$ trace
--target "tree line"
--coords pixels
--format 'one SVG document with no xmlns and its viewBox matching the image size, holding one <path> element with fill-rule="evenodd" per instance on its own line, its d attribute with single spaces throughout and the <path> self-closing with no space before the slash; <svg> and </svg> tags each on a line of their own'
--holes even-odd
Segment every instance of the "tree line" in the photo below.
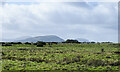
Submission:
<svg viewBox="0 0 120 72">
<path fill-rule="evenodd" d="M 1 45 L 4 46 L 12 46 L 14 44 L 21 44 L 32 45 L 36 45 L 38 47 L 42 47 L 47 44 L 50 46 L 53 44 L 58 44 L 60 42 L 47 42 L 37 41 L 36 43 L 30 42 L 24 42 L 26 43 L 18 42 L 0 42 Z M 68 39 L 65 41 L 60 43 L 88 43 L 86 44 L 94 43 L 98 43 L 99 45 L 100 42 L 93 42 L 94 41 L 90 42 L 80 42 L 77 40 L 72 39 Z M 102 42 L 100 43 L 113 43 L 111 42 Z"/>
</svg>

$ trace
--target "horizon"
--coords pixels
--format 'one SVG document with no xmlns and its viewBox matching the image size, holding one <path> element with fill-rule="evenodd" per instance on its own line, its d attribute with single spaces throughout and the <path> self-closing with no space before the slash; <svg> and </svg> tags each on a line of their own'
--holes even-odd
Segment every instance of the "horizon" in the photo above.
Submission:
<svg viewBox="0 0 120 72">
<path fill-rule="evenodd" d="M 117 43 L 119 42 L 106 41 L 100 41 L 90 40 L 86 38 L 75 38 L 71 38 L 63 39 L 63 38 L 56 35 L 40 35 L 43 36 L 56 36 L 64 40 L 65 41 L 69 39 L 74 40 L 78 40 L 79 42 L 97 42 L 95 43 L 99 42 L 101 43 L 104 42 L 108 42 Z M 14 40 L 18 39 L 19 41 L 19 38 L 28 37 L 26 38 L 25 39 L 29 38 L 40 37 L 38 36 L 21 36 L 23 37 L 19 37 L 12 39 L 2 39 L 2 41 L 0 41 L 0 42 L 12 42 L 12 40 Z M 89 40 L 87 41 L 79 41 L 79 39 L 81 40 L 84 39 Z M 39 39 L 38 41 L 40 41 Z M 21 38 L 21 40 L 22 40 L 22 39 Z M 5 40 L 6 40 L 7 41 L 5 41 Z M 24 40 L 24 39 L 23 39 L 23 40 Z"/>
</svg>

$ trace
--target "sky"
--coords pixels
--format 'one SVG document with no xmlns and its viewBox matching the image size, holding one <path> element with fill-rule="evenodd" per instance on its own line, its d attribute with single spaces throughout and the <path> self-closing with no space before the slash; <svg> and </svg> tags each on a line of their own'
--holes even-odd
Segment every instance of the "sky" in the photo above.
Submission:
<svg viewBox="0 0 120 72">
<path fill-rule="evenodd" d="M 4 2 L 2 6 L 0 6 L 0 18 L 1 16 L 0 22 L 2 22 L 2 24 L 0 27 L 0 32 L 2 32 L 2 38 L 9 39 L 13 39 L 24 36 L 37 36 L 52 35 L 56 35 L 64 39 L 68 39 L 83 38 L 87 39 L 91 41 L 106 41 L 117 42 L 118 40 L 118 13 L 117 2 Z"/>
</svg>

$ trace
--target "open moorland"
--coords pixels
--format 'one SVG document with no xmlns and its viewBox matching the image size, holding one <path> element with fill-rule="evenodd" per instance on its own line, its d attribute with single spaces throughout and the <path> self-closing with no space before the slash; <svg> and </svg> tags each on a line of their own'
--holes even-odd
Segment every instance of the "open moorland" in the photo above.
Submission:
<svg viewBox="0 0 120 72">
<path fill-rule="evenodd" d="M 88 70 L 93 71 L 105 71 L 103 70 L 111 71 L 115 72 L 120 70 L 120 44 L 118 43 L 54 43 L 56 42 L 50 43 L 39 42 L 37 43 L 19 43 L 21 42 L 16 43 L 12 42 L 14 43 L 3 43 L 2 46 L 2 52 L 1 50 L 2 58 L 1 62 L 2 64 L 2 71 L 9 70 L 58 70 L 77 71 L 81 70 L 83 71 Z"/>
</svg>

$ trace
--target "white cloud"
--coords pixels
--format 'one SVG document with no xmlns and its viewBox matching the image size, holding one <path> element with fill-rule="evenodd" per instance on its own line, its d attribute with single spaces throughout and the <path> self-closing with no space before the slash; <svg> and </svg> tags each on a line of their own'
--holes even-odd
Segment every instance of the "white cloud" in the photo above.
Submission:
<svg viewBox="0 0 120 72">
<path fill-rule="evenodd" d="M 28 5 L 22 4 L 23 5 L 13 4 L 6 4 L 1 8 L 0 8 L 3 12 L 0 16 L 4 17 L 3 30 L 3 34 L 5 38 L 13 37 L 13 38 L 25 35 L 34 35 L 32 36 L 39 35 L 43 35 L 54 34 L 60 36 L 64 38 L 79 38 L 77 37 L 87 38 L 91 40 L 101 41 L 116 41 L 117 39 L 117 11 L 115 7 L 117 6 L 117 3 L 98 3 L 95 5 L 94 5 L 91 3 L 86 3 L 90 5 L 86 6 L 82 6 L 81 3 L 76 6 L 73 6 L 77 4 L 75 3 L 72 4 L 74 5 L 67 3 L 69 4 L 63 3 L 42 3 L 38 4 L 32 4 Z M 90 8 L 86 8 L 89 6 L 91 6 Z"/>
<path fill-rule="evenodd" d="M 84 2 L 82 1 L 91 2 L 118 2 L 120 0 L 3 0 L 1 1 L 10 2 Z"/>
</svg>

